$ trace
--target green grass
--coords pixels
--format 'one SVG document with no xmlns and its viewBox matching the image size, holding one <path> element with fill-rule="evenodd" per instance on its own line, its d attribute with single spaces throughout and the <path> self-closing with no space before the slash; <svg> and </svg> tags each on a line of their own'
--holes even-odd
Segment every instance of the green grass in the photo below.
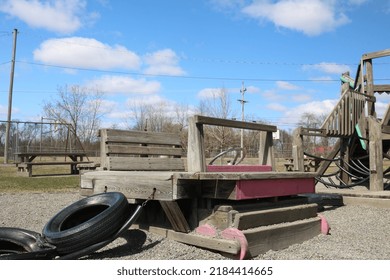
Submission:
<svg viewBox="0 0 390 280">
<path fill-rule="evenodd" d="M 69 166 L 53 166 L 55 167 L 47 166 L 34 167 L 33 172 L 33 177 L 27 177 L 23 176 L 19 173 L 15 164 L 11 164 L 5 165 L 1 163 L 0 166 L 0 193 L 29 192 L 55 192 L 74 191 L 78 191 L 80 187 L 80 177 L 76 175 L 64 175 L 70 173 Z M 53 174 L 62 174 L 60 175 L 50 176 Z"/>
</svg>

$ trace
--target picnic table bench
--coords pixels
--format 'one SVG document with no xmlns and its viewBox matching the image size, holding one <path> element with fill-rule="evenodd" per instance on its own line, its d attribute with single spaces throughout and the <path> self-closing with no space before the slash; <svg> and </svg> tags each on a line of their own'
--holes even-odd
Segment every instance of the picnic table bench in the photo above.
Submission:
<svg viewBox="0 0 390 280">
<path fill-rule="evenodd" d="M 86 158 L 86 153 L 82 152 L 45 152 L 35 151 L 33 152 L 21 152 L 15 153 L 17 160 L 16 164 L 18 171 L 23 173 L 28 174 L 28 177 L 32 177 L 32 167 L 40 165 L 70 165 L 70 174 L 78 174 L 79 172 L 76 165 L 83 163 L 89 163 L 89 161 L 84 161 L 85 156 Z M 63 158 L 62 160 L 57 160 L 56 157 Z M 42 160 L 42 157 L 49 160 Z M 41 160 L 35 160 L 39 158 Z M 52 159 L 55 158 L 55 160 Z"/>
</svg>

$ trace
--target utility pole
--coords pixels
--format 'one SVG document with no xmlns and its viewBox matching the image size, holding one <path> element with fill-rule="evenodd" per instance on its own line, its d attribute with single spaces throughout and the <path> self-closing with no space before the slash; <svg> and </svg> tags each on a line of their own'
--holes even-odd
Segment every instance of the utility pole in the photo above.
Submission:
<svg viewBox="0 0 390 280">
<path fill-rule="evenodd" d="M 240 91 L 242 96 L 242 98 L 238 100 L 241 104 L 242 110 L 242 121 L 245 121 L 244 109 L 245 103 L 247 103 L 244 98 L 244 95 L 247 89 L 245 88 L 244 83 L 243 81 L 242 83 L 242 87 Z M 244 129 L 241 129 L 241 157 L 243 157 L 244 138 Z"/>
<path fill-rule="evenodd" d="M 18 29 L 14 29 L 13 34 L 13 45 L 12 60 L 11 65 L 10 82 L 9 89 L 8 108 L 8 112 L 6 128 L 6 135 L 4 153 L 4 163 L 7 164 L 9 159 L 8 150 L 9 150 L 10 134 L 11 117 L 12 109 L 12 99 L 13 89 L 14 73 L 15 67 L 16 47 Z"/>
</svg>

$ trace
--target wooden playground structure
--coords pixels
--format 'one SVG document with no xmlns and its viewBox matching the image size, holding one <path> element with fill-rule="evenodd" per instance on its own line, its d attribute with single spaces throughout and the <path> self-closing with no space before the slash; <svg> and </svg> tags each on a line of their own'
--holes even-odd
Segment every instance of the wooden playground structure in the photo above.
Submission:
<svg viewBox="0 0 390 280">
<path fill-rule="evenodd" d="M 183 157 L 180 138 L 178 134 L 108 129 L 100 129 L 101 152 L 100 165 L 96 170 L 88 170 L 81 175 L 81 194 L 86 195 L 107 192 L 120 192 L 125 194 L 132 208 L 142 204 L 145 209 L 133 226 L 151 231 L 177 241 L 237 256 L 241 259 L 253 257 L 269 250 L 278 250 L 309 239 L 321 233 L 328 234 L 329 226 L 324 218 L 317 214 L 318 204 L 309 202 L 309 195 L 315 193 L 316 182 L 323 182 L 327 187 L 349 188 L 369 181 L 369 190 L 384 190 L 384 178 L 389 170 L 384 170 L 384 160 L 389 159 L 390 137 L 390 105 L 381 120 L 376 117 L 375 106 L 375 94 L 390 93 L 390 85 L 374 85 L 372 59 L 390 55 L 390 49 L 363 55 L 354 80 L 346 72 L 342 77 L 342 92 L 339 102 L 320 128 L 297 128 L 294 132 L 293 152 L 292 171 L 278 172 L 275 167 L 272 133 L 278 130 L 275 126 L 195 115 L 189 119 L 188 144 L 187 156 Z M 205 161 L 204 126 L 220 126 L 259 131 L 260 141 L 258 164 L 254 165 L 235 164 L 231 165 L 215 165 Z M 305 152 L 303 137 L 335 137 L 339 139 L 331 152 L 324 157 L 316 157 Z M 305 159 L 313 157 L 319 164 L 316 172 L 305 171 Z M 337 173 L 326 172 L 331 165 L 337 165 Z"/>
<path fill-rule="evenodd" d="M 390 103 L 382 118 L 378 120 L 375 105 L 377 94 L 390 94 L 390 85 L 376 84 L 373 73 L 373 61 L 378 58 L 390 56 L 390 49 L 377 52 L 364 54 L 361 59 L 355 78 L 351 78 L 347 72 L 342 75 L 341 97 L 333 110 L 328 116 L 320 128 L 316 129 L 312 128 L 299 127 L 294 132 L 293 148 L 294 170 L 303 171 L 305 158 L 314 158 L 320 161 L 320 166 L 318 170 L 317 181 L 322 183 L 328 187 L 345 188 L 350 188 L 357 185 L 368 184 L 368 189 L 372 191 L 383 191 L 386 187 L 384 183 L 384 179 L 390 170 L 384 168 L 384 161 L 390 160 Z M 303 137 L 336 137 L 338 140 L 332 151 L 323 157 L 317 157 L 304 152 Z M 326 172 L 332 163 L 337 166 L 336 172 Z"/>
<path fill-rule="evenodd" d="M 317 235 L 321 232 L 322 219 L 317 215 L 317 205 L 308 203 L 307 198 L 299 196 L 299 194 L 314 193 L 315 173 L 301 172 L 275 172 L 272 138 L 272 132 L 277 131 L 275 126 L 198 116 L 193 116 L 189 122 L 188 152 L 186 159 L 181 157 L 182 153 L 180 138 L 178 134 L 107 129 L 100 130 L 101 144 L 101 164 L 99 170 L 87 172 L 81 175 L 81 190 L 84 195 L 106 192 L 122 192 L 134 206 L 147 203 L 144 211 L 137 221 L 137 227 L 158 233 L 168 238 L 189 244 L 238 256 L 242 259 L 260 254 L 271 249 L 277 250 L 298 242 L 302 242 Z M 260 131 L 261 144 L 259 151 L 259 162 L 255 165 L 211 165 L 206 162 L 204 150 L 204 133 L 203 128 L 206 124 L 237 128 L 242 128 Z"/>
</svg>

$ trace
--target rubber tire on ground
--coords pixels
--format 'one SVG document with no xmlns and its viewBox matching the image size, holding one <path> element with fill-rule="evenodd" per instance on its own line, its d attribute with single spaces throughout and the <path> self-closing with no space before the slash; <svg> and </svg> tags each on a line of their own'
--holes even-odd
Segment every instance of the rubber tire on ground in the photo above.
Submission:
<svg viewBox="0 0 390 280">
<path fill-rule="evenodd" d="M 43 229 L 42 234 L 46 241 L 56 246 L 59 255 L 63 255 L 79 251 L 93 244 L 106 240 L 121 228 L 129 216 L 128 209 L 128 203 L 126 198 L 122 193 L 116 192 L 110 192 L 93 195 L 80 200 L 70 205 L 59 212 L 49 220 Z"/>
<path fill-rule="evenodd" d="M 19 228 L 5 227 L 0 227 L 0 260 L 14 260 L 18 259 L 23 260 L 48 259 L 52 259 L 56 255 L 56 251 L 54 246 L 50 246 L 50 244 L 45 244 L 42 239 L 40 234 L 32 231 Z"/>
</svg>

